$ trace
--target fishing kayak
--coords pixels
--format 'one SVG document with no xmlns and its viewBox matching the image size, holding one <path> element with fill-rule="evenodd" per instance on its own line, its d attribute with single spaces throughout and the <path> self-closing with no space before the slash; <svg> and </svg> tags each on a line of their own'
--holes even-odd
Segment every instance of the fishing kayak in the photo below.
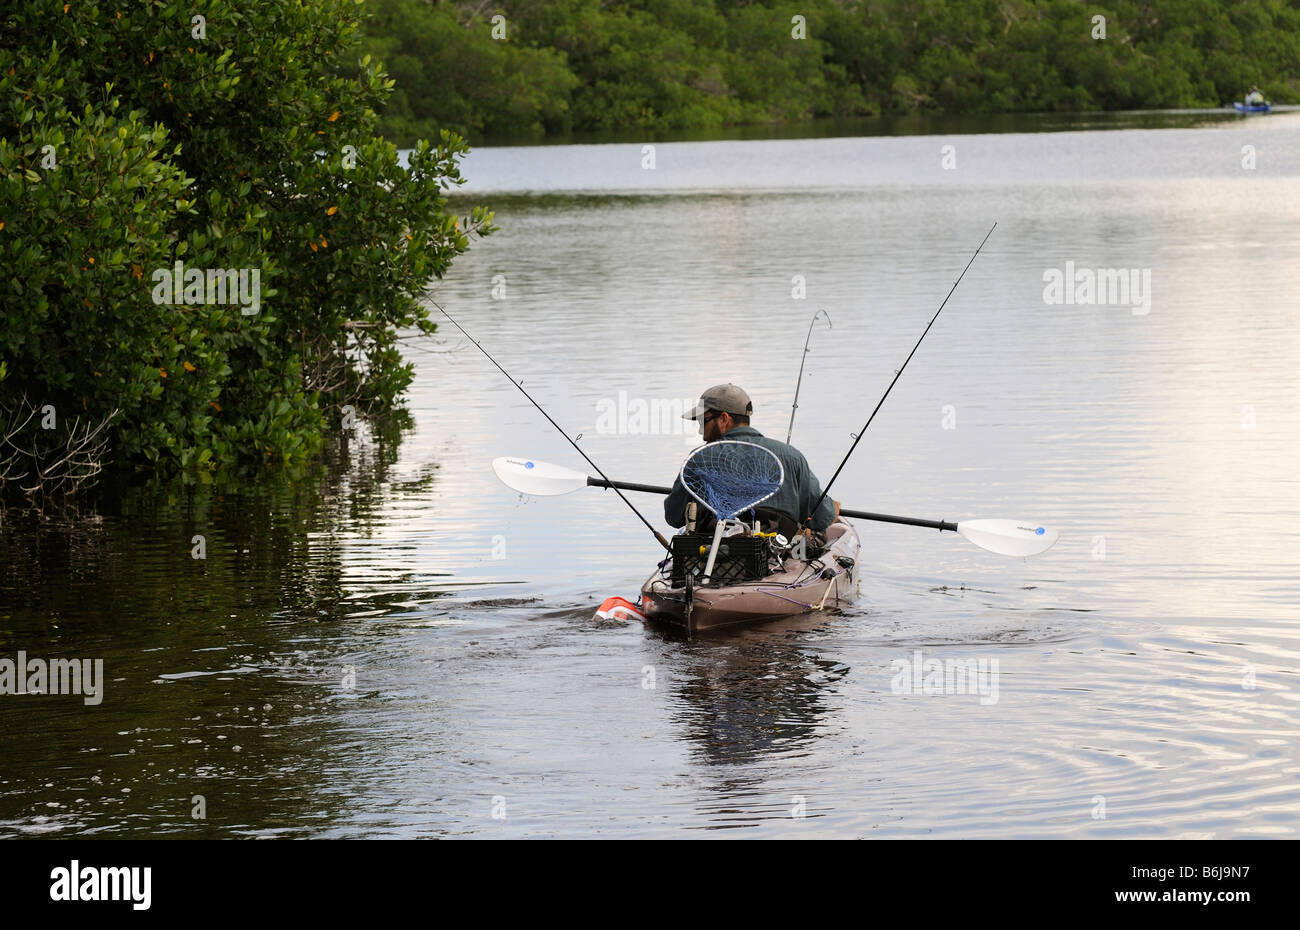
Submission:
<svg viewBox="0 0 1300 930">
<path fill-rule="evenodd" d="M 1238 101 L 1234 103 L 1234 108 L 1240 112 L 1269 112 L 1271 108 L 1271 104 L 1267 103 L 1259 104 L 1248 104 Z"/>
<path fill-rule="evenodd" d="M 774 554 L 764 539 L 749 536 L 729 537 L 722 539 L 720 561 L 710 584 L 698 584 L 695 570 L 712 537 L 683 534 L 673 537 L 673 554 L 665 559 L 642 587 L 640 609 L 647 619 L 682 627 L 688 634 L 753 623 L 851 604 L 857 598 L 861 542 L 854 527 L 840 517 L 827 528 L 827 547 L 819 553 L 808 552 L 809 559 L 797 559 L 790 553 Z M 739 574 L 754 576 L 747 580 L 736 580 L 729 568 L 739 568 Z"/>
</svg>

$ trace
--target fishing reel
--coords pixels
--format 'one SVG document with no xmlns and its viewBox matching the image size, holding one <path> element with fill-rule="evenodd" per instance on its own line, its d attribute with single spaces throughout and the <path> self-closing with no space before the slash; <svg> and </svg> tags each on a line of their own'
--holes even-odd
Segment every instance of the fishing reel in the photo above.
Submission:
<svg viewBox="0 0 1300 930">
<path fill-rule="evenodd" d="M 754 531 L 753 537 L 766 541 L 769 555 L 778 562 L 783 560 L 790 544 L 788 538 L 778 532 L 768 532 Z"/>
<path fill-rule="evenodd" d="M 805 535 L 797 534 L 792 540 L 779 532 L 771 533 L 755 533 L 756 536 L 766 538 L 773 552 L 777 558 L 782 560 L 789 558 L 801 561 L 807 561 L 815 558 L 821 552 L 823 547 L 814 542 L 809 541 Z"/>
</svg>

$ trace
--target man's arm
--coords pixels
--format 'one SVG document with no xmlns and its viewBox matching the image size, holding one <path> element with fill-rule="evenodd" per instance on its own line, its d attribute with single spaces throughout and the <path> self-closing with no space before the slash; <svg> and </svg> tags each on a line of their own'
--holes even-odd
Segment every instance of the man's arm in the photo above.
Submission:
<svg viewBox="0 0 1300 930">
<path fill-rule="evenodd" d="M 679 475 L 675 480 L 671 491 L 665 499 L 664 508 L 665 519 L 670 526 L 678 529 L 686 524 L 685 507 L 689 500 L 689 496 L 682 483 Z"/>
<path fill-rule="evenodd" d="M 837 511 L 834 503 L 827 494 L 822 500 L 816 511 L 812 516 L 811 526 L 819 532 L 824 532 L 836 517 Z M 805 517 L 808 511 L 823 493 L 819 481 L 805 462 L 805 468 L 807 472 L 807 480 L 805 484 L 805 499 L 800 503 Z"/>
</svg>

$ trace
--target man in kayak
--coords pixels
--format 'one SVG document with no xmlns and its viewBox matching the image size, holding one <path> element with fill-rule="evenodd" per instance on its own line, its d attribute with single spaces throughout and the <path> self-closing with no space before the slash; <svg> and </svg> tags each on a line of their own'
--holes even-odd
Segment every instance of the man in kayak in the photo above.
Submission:
<svg viewBox="0 0 1300 930">
<path fill-rule="evenodd" d="M 684 419 L 700 421 L 702 435 L 707 443 L 724 439 L 748 442 L 770 449 L 780 460 L 785 471 L 781 489 L 757 508 L 777 511 L 788 519 L 779 521 L 783 533 L 793 537 L 803 519 L 822 495 L 821 486 L 802 453 L 787 443 L 766 437 L 748 424 L 753 406 L 748 394 L 732 383 L 711 387 L 702 394 L 699 403 L 684 415 Z M 665 519 L 671 527 L 683 527 L 686 522 L 686 504 L 693 500 L 683 485 L 679 473 L 665 502 Z M 838 513 L 838 506 L 826 496 L 812 517 L 811 528 L 818 533 L 823 533 Z"/>
<path fill-rule="evenodd" d="M 1257 106 L 1262 105 L 1265 101 L 1257 86 L 1253 86 L 1245 98 L 1245 104 L 1249 106 Z"/>
</svg>

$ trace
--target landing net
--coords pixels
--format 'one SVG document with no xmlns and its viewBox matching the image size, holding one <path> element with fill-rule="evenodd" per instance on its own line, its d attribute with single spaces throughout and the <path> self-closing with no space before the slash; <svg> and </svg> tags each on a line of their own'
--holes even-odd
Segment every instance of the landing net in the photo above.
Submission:
<svg viewBox="0 0 1300 930">
<path fill-rule="evenodd" d="M 731 519 L 769 498 L 779 490 L 783 481 L 783 467 L 778 457 L 768 449 L 750 442 L 724 440 L 706 444 L 690 453 L 682 468 L 681 478 L 686 490 L 720 519 Z"/>
</svg>

